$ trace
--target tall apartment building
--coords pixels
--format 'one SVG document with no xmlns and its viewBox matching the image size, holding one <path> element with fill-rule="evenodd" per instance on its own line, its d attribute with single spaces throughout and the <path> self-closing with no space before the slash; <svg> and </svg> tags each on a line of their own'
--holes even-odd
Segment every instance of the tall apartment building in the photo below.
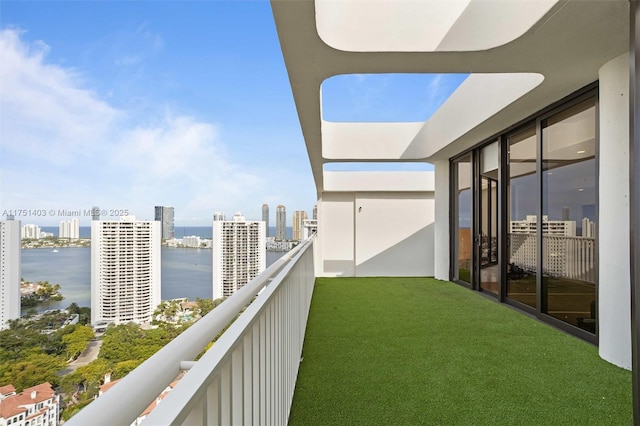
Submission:
<svg viewBox="0 0 640 426">
<path fill-rule="evenodd" d="M 317 205 L 318 204 L 314 205 L 313 209 L 312 218 L 313 220 L 317 220 L 318 219 L 317 214 L 318 209 Z"/>
<path fill-rule="evenodd" d="M 247 221 L 243 215 L 236 213 L 231 221 L 213 220 L 213 299 L 230 296 L 263 271 L 266 267 L 266 233 L 264 221 Z"/>
<path fill-rule="evenodd" d="M 286 240 L 286 209 L 284 205 L 278 205 L 276 212 L 276 234 L 275 239 L 281 241 Z"/>
<path fill-rule="evenodd" d="M 20 293 L 21 267 L 21 234 L 20 221 L 16 221 L 12 219 L 0 221 L 0 330 L 8 328 L 7 320 L 19 319 L 21 306 Z"/>
<path fill-rule="evenodd" d="M 27 224 L 22 227 L 21 232 L 21 238 L 24 239 L 39 239 L 42 237 L 41 234 L 42 233 L 41 229 L 38 225 L 32 224 Z"/>
<path fill-rule="evenodd" d="M 60 238 L 79 239 L 79 221 L 77 218 L 73 218 L 69 221 L 60 221 L 59 227 L 59 231 L 58 236 Z"/>
<path fill-rule="evenodd" d="M 293 214 L 293 228 L 292 239 L 295 240 L 300 241 L 304 239 L 303 237 L 304 221 L 308 219 L 306 211 L 295 211 Z"/>
<path fill-rule="evenodd" d="M 262 205 L 262 221 L 265 222 L 266 233 L 266 237 L 269 237 L 270 232 L 269 229 L 269 207 L 266 203 Z"/>
<path fill-rule="evenodd" d="M 155 221 L 159 221 L 161 224 L 161 240 L 169 240 L 175 238 L 174 219 L 174 207 L 155 206 Z"/>
<path fill-rule="evenodd" d="M 105 322 L 119 324 L 130 322 L 143 323 L 150 322 L 154 311 L 161 301 L 161 225 L 159 221 L 137 221 L 134 216 L 124 216 L 118 221 L 114 220 L 104 221 L 93 219 L 91 225 L 91 307 L 92 323 Z"/>
<path fill-rule="evenodd" d="M 213 219 L 213 221 L 222 221 L 226 220 L 225 218 L 225 214 L 222 212 L 221 212 L 217 211 L 219 212 L 214 212 Z"/>
</svg>

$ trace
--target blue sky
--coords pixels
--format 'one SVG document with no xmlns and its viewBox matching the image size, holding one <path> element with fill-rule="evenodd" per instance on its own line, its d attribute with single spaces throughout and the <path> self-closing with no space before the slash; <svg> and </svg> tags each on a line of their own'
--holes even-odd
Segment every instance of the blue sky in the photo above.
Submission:
<svg viewBox="0 0 640 426">
<path fill-rule="evenodd" d="M 295 209 L 311 213 L 316 197 L 312 175 L 268 1 L 116 1 L 0 1 L 0 212 L 21 210 L 17 217 L 23 224 L 56 225 L 64 218 L 57 215 L 58 210 L 78 210 L 98 206 L 107 211 L 125 209 L 141 219 L 153 219 L 154 205 L 175 206 L 176 225 L 210 226 L 213 211 L 223 211 L 229 216 L 240 210 L 250 219 L 260 219 L 262 203 L 269 203 L 273 219 L 277 204 L 284 204 L 290 216 Z M 393 84 L 388 76 L 351 76 L 326 82 L 325 111 L 335 111 L 328 119 L 338 121 L 361 120 L 366 121 L 423 120 L 461 81 L 461 76 L 439 81 L 410 78 Z M 25 216 L 24 211 L 46 211 L 45 217 Z M 370 83 L 366 90 L 357 87 L 365 81 Z M 89 218 L 82 217 L 81 225 L 89 225 Z"/>
</svg>

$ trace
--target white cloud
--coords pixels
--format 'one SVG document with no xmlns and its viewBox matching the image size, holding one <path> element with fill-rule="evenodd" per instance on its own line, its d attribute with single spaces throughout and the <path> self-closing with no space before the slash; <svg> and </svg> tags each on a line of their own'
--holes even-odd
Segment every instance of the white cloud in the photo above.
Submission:
<svg viewBox="0 0 640 426">
<path fill-rule="evenodd" d="M 73 71 L 43 62 L 49 51 L 48 46 L 41 41 L 28 45 L 20 40 L 21 31 L 14 29 L 0 30 L 0 111 L 0 124 L 2 131 L 2 145 L 3 151 L 24 157 L 37 156 L 52 163 L 67 163 L 72 159 L 75 152 L 90 149 L 96 134 L 105 135 L 120 113 L 94 96 L 91 91 L 81 87 L 79 76 Z"/>
<path fill-rule="evenodd" d="M 268 185 L 263 173 L 255 169 L 247 170 L 229 158 L 221 137 L 220 126 L 175 113 L 166 113 L 159 117 L 145 117 L 145 124 L 134 122 L 134 114 L 112 107 L 107 100 L 101 99 L 92 91 L 82 86 L 81 74 L 74 70 L 47 63 L 48 47 L 42 42 L 28 44 L 21 39 L 23 33 L 15 29 L 0 30 L 0 152 L 1 187 L 0 202 L 2 209 L 29 208 L 83 208 L 95 205 L 105 208 L 127 208 L 140 217 L 151 218 L 154 204 L 174 205 L 180 217 L 207 217 L 206 224 L 214 210 L 232 211 L 250 207 L 248 203 L 255 203 L 257 210 L 263 201 L 260 196 Z M 161 44 L 161 39 L 155 35 L 156 42 Z M 56 217 L 49 224 L 58 222 Z"/>
</svg>

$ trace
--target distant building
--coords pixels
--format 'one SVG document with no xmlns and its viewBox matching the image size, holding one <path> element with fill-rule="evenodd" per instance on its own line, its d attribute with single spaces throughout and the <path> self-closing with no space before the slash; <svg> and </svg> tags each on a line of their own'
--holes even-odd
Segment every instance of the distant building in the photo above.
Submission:
<svg viewBox="0 0 640 426">
<path fill-rule="evenodd" d="M 77 218 L 73 218 L 69 221 L 61 221 L 59 225 L 59 231 L 58 236 L 59 238 L 78 239 L 79 237 L 79 221 Z"/>
<path fill-rule="evenodd" d="M 175 238 L 174 217 L 174 207 L 155 206 L 155 220 L 161 222 L 161 240 L 169 240 Z"/>
<path fill-rule="evenodd" d="M 223 212 L 219 212 L 219 211 L 214 213 L 213 218 L 214 221 L 224 221 L 225 219 L 225 215 Z"/>
<path fill-rule="evenodd" d="M 134 216 L 124 216 L 118 221 L 105 221 L 93 220 L 91 224 L 91 309 L 92 323 L 102 322 L 125 323 L 132 321 L 140 324 L 150 322 L 153 318 L 153 312 L 161 300 L 161 259 L 160 255 L 161 245 L 160 221 L 137 221 Z"/>
<path fill-rule="evenodd" d="M 21 234 L 21 238 L 24 239 L 39 239 L 43 237 L 41 234 L 42 234 L 41 228 L 37 225 L 33 224 L 27 224 L 22 227 Z"/>
<path fill-rule="evenodd" d="M 317 205 L 318 204 L 314 205 L 313 209 L 312 218 L 313 220 L 317 220 L 318 219 L 317 214 Z"/>
<path fill-rule="evenodd" d="M 21 234 L 20 221 L 10 220 L 0 220 L 0 330 L 8 328 L 7 321 L 20 318 L 21 301 L 20 296 L 21 270 Z"/>
<path fill-rule="evenodd" d="M 309 238 L 312 234 L 317 233 L 317 220 L 313 219 L 309 220 L 309 219 L 303 221 L 302 236 L 302 240 L 305 240 Z"/>
<path fill-rule="evenodd" d="M 25 389 L 21 392 L 17 394 L 13 385 L 8 385 L 0 387 L 0 425 L 23 426 L 57 426 L 60 413 L 59 395 L 56 394 L 50 383 L 46 382 L 45 383 Z"/>
<path fill-rule="evenodd" d="M 266 240 L 266 250 L 268 251 L 281 252 L 285 252 L 291 250 L 297 243 L 292 240 L 289 241 L 285 240 L 275 240 L 275 237 L 268 237 Z"/>
<path fill-rule="evenodd" d="M 213 222 L 213 299 L 231 296 L 234 292 L 238 290 L 263 271 L 266 267 L 266 240 L 265 221 L 247 221 L 243 215 L 236 213 L 231 221 L 215 220 Z"/>
<path fill-rule="evenodd" d="M 304 211 L 295 211 L 293 214 L 293 226 L 292 239 L 298 241 L 303 240 L 303 227 L 304 221 L 308 219 L 307 213 Z"/>
<path fill-rule="evenodd" d="M 278 205 L 276 212 L 276 237 L 275 235 L 276 240 L 286 240 L 286 209 L 284 205 Z"/>
<path fill-rule="evenodd" d="M 182 239 L 182 245 L 185 247 L 195 248 L 200 247 L 201 241 L 200 237 L 198 236 L 184 236 Z"/>
<path fill-rule="evenodd" d="M 266 203 L 262 205 L 262 221 L 265 222 L 266 233 L 266 237 L 269 237 L 270 232 L 269 229 L 269 207 Z"/>
</svg>

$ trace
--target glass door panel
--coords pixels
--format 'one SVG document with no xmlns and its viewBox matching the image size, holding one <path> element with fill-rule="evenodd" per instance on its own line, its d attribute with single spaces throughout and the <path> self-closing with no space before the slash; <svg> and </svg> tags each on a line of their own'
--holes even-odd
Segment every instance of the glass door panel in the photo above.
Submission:
<svg viewBox="0 0 640 426">
<path fill-rule="evenodd" d="M 471 154 L 467 154 L 460 159 L 454 162 L 454 171 L 456 195 L 454 200 L 455 206 L 454 220 L 455 224 L 454 251 L 454 279 L 464 282 L 471 285 L 472 257 L 473 246 L 472 235 L 473 202 L 472 185 L 472 169 Z"/>
<path fill-rule="evenodd" d="M 537 260 L 537 234 L 538 182 L 536 173 L 537 165 L 537 152 L 535 126 L 508 138 L 508 169 L 507 212 L 508 216 L 507 253 L 507 297 L 532 307 L 536 307 L 537 286 L 536 282 Z"/>
<path fill-rule="evenodd" d="M 481 290 L 497 295 L 499 287 L 500 279 L 497 254 L 497 234 L 497 225 L 498 199 L 497 195 L 498 181 L 498 170 L 499 158 L 498 141 L 482 148 L 480 158 L 480 180 L 478 193 L 479 207 L 478 215 L 479 231 L 477 238 L 479 245 L 478 253 L 479 267 L 479 281 Z"/>
<path fill-rule="evenodd" d="M 544 121 L 542 135 L 543 168 L 542 205 L 543 210 L 542 227 L 543 232 L 542 255 L 543 268 L 542 273 L 543 305 L 542 312 L 595 334 L 596 316 L 596 264 L 595 260 L 596 246 L 595 231 L 597 219 L 596 212 L 596 114 L 595 99 L 591 98 Z"/>
</svg>

